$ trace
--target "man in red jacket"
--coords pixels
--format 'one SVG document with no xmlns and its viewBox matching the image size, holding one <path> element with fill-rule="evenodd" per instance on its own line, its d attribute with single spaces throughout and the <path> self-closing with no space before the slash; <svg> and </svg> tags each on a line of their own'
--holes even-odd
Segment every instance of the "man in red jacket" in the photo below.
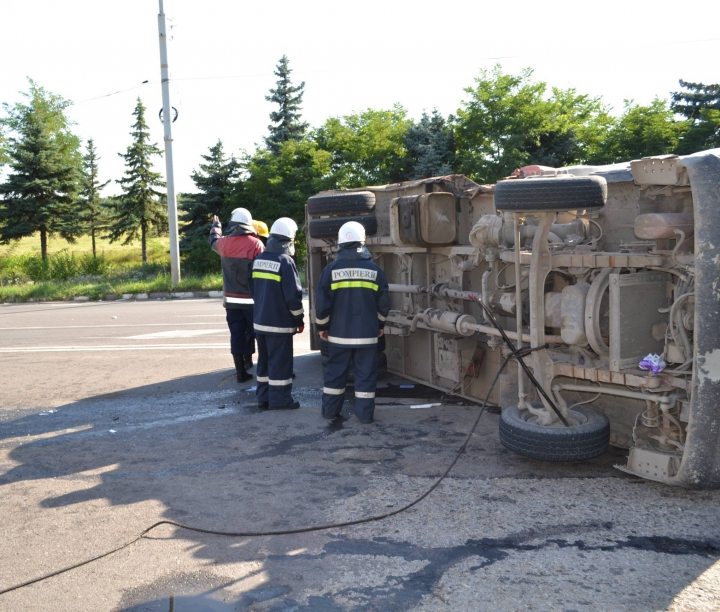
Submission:
<svg viewBox="0 0 720 612">
<path fill-rule="evenodd" d="M 265 248 L 258 238 L 252 224 L 252 217 L 248 209 L 238 208 L 232 211 L 227 235 L 222 237 L 222 227 L 218 217 L 214 216 L 209 238 L 210 245 L 221 257 L 223 277 L 224 306 L 226 310 L 226 318 L 231 334 L 231 349 L 239 383 L 245 382 L 254 378 L 247 371 L 247 362 L 252 363 L 252 355 L 255 351 L 253 331 L 253 299 L 250 293 L 249 284 L 253 261 Z"/>
</svg>

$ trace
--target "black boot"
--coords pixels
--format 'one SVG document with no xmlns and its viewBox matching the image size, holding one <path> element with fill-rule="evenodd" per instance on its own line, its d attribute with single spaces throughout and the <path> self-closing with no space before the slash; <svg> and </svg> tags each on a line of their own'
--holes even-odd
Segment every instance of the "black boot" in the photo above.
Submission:
<svg viewBox="0 0 720 612">
<path fill-rule="evenodd" d="M 292 403 L 288 405 L 278 406 L 269 405 L 268 408 L 270 410 L 289 410 L 296 409 L 300 408 L 300 404 L 297 400 L 293 400 L 293 402 Z"/>
<path fill-rule="evenodd" d="M 243 357 L 246 371 L 247 370 L 252 369 L 254 365 L 252 359 L 252 355 L 248 354 L 243 355 Z"/>
<path fill-rule="evenodd" d="M 243 383 L 253 379 L 253 376 L 247 372 L 244 359 L 244 355 L 239 355 L 233 354 L 233 359 L 235 364 L 237 376 L 237 383 Z"/>
</svg>

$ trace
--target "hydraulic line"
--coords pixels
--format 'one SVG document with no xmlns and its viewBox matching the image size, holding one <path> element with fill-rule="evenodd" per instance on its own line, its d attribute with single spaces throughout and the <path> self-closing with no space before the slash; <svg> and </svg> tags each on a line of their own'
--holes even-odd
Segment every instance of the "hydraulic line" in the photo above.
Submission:
<svg viewBox="0 0 720 612">
<path fill-rule="evenodd" d="M 441 286 L 425 287 L 414 285 L 389 285 L 390 292 L 427 293 L 431 293 L 438 296 L 469 300 L 479 304 L 487 315 L 491 324 L 497 331 L 511 352 L 515 353 L 517 349 L 512 343 L 507 332 L 498 323 L 493 312 L 484 303 L 480 294 L 456 290 Z M 533 385 L 537 388 L 538 392 L 544 397 L 547 403 L 565 426 L 570 426 L 567 420 L 559 410 L 553 401 L 539 383 L 523 360 L 519 359 L 518 361 Z M 467 325 L 467 327 L 486 334 L 486 326 L 474 325 Z M 411 330 L 416 329 L 419 324 L 419 315 L 414 316 Z M 555 337 L 546 336 L 546 341 L 552 338 L 554 342 Z M 547 348 L 547 342 L 542 347 Z"/>
<path fill-rule="evenodd" d="M 463 443 L 450 464 L 445 471 L 423 494 L 399 509 L 379 515 L 338 523 L 292 529 L 248 532 L 232 532 L 220 531 L 197 527 L 170 520 L 161 520 L 151 525 L 124 544 L 90 558 L 66 567 L 0 590 L 0 595 L 26 587 L 100 560 L 133 545 L 159 526 L 166 525 L 193 532 L 228 537 L 255 537 L 287 535 L 313 532 L 346 527 L 383 520 L 402 513 L 418 504 L 432 493 L 448 475 L 466 449 L 469 442 L 484 412 L 491 394 L 501 374 L 508 363 L 514 356 L 521 364 L 523 357 L 532 352 L 547 347 L 526 348 L 514 351 L 507 356 L 496 373 L 482 404 L 479 413 Z"/>
</svg>

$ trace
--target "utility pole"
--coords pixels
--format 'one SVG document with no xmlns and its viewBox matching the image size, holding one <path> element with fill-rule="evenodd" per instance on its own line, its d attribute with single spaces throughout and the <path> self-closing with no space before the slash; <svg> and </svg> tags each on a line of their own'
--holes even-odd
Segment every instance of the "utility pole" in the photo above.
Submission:
<svg viewBox="0 0 720 612">
<path fill-rule="evenodd" d="M 167 53 L 167 40 L 165 16 L 163 8 L 163 0 L 159 0 L 159 12 L 158 19 L 161 71 L 161 77 L 163 104 L 163 114 L 167 191 L 171 268 L 171 279 L 173 287 L 180 282 L 180 270 L 177 209 L 174 182 L 171 127 L 172 119 L 169 95 L 169 75 Z"/>
</svg>

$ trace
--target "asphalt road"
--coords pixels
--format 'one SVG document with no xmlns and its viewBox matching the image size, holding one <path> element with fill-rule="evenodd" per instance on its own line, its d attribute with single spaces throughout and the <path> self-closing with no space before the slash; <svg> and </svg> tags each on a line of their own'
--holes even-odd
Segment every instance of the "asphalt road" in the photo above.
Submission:
<svg viewBox="0 0 720 612">
<path fill-rule="evenodd" d="M 302 409 L 290 412 L 260 412 L 253 407 L 252 383 L 235 383 L 223 310 L 218 300 L 0 305 L 0 590 L 95 555 L 127 541 L 158 520 L 169 519 L 209 529 L 230 531 L 281 530 L 350 520 L 398 509 L 425 491 L 453 460 L 478 411 L 420 386 L 402 390 L 403 380 L 390 377 L 379 391 L 376 425 L 363 426 L 353 417 L 332 426 L 319 417 L 321 375 L 319 354 L 310 352 L 307 335 L 295 339 L 295 393 Z M 102 610 L 405 611 L 593 611 L 720 610 L 720 491 L 684 491 L 629 477 L 613 468 L 625 455 L 617 448 L 590 462 L 560 465 L 534 462 L 506 452 L 497 441 L 498 414 L 487 413 L 452 473 L 429 497 L 408 511 L 382 521 L 297 535 L 247 538 L 221 537 L 162 526 L 128 548 L 91 564 L 0 597 L 0 610 Z M 413 410 L 410 405 L 441 401 L 442 407 Z"/>
</svg>

